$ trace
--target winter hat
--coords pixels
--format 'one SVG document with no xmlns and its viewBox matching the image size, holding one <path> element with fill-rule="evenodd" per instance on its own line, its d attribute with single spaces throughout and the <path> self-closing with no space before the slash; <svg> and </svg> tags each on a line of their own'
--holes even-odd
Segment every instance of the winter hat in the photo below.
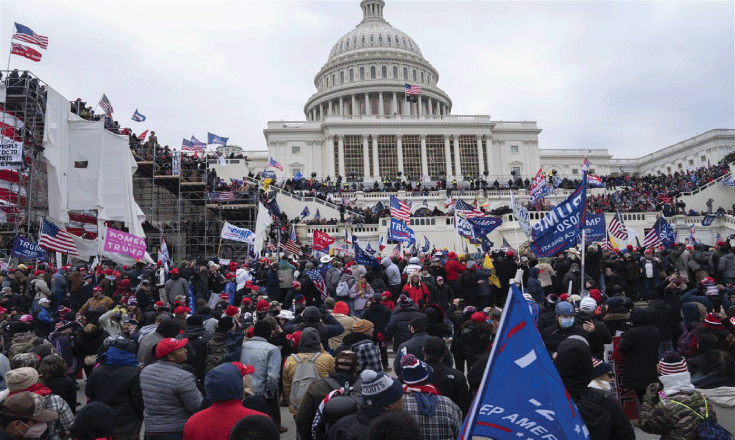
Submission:
<svg viewBox="0 0 735 440">
<path fill-rule="evenodd" d="M 320 322 L 321 315 L 318 308 L 314 306 L 310 306 L 303 310 L 305 311 L 302 314 L 303 321 L 312 322 Z"/>
<path fill-rule="evenodd" d="M 611 365 L 605 362 L 594 357 L 592 357 L 593 369 L 593 378 L 599 377 L 607 373 L 612 373 L 612 369 Z"/>
<path fill-rule="evenodd" d="M 723 327 L 722 319 L 717 315 L 713 313 L 709 313 L 705 318 L 704 322 L 704 326 L 708 328 L 718 329 Z"/>
<path fill-rule="evenodd" d="M 333 311 L 340 314 L 349 315 L 349 307 L 346 303 L 342 301 L 339 301 L 335 303 Z"/>
<path fill-rule="evenodd" d="M 243 375 L 237 367 L 228 361 L 215 367 L 206 374 L 204 381 L 204 387 L 207 395 L 213 402 L 235 400 L 241 400 L 243 395 Z"/>
<path fill-rule="evenodd" d="M 228 305 L 225 310 L 225 315 L 228 316 L 232 316 L 236 315 L 239 311 L 239 310 L 236 306 L 230 305 Z"/>
<path fill-rule="evenodd" d="M 79 410 L 71 427 L 71 437 L 78 440 L 83 440 L 104 439 L 112 437 L 113 422 L 115 418 L 112 409 L 107 405 L 101 402 L 94 401 L 87 404 Z"/>
<path fill-rule="evenodd" d="M 161 301 L 156 301 L 154 305 L 158 307 L 163 307 L 166 305 Z"/>
<path fill-rule="evenodd" d="M 591 297 L 587 297 L 583 299 L 582 299 L 579 306 L 580 311 L 591 313 L 594 312 L 597 306 L 597 302 Z"/>
<path fill-rule="evenodd" d="M 398 300 L 400 307 L 405 308 L 410 306 L 413 305 L 413 301 L 407 296 L 405 294 L 401 294 L 398 299 Z"/>
<path fill-rule="evenodd" d="M 597 289 L 590 289 L 588 293 L 590 294 L 588 295 L 596 301 L 596 304 L 600 304 L 602 299 L 601 292 Z"/>
<path fill-rule="evenodd" d="M 291 344 L 294 350 L 299 346 L 300 340 L 302 333 L 301 331 L 297 331 L 293 333 L 286 336 L 286 339 L 291 342 Z"/>
<path fill-rule="evenodd" d="M 260 312 L 263 311 L 267 310 L 269 306 L 269 304 L 267 300 L 262 299 L 258 301 L 256 305 L 256 310 Z"/>
<path fill-rule="evenodd" d="M 34 368 L 28 367 L 23 367 L 6 372 L 5 378 L 8 390 L 12 393 L 25 390 L 39 381 L 39 374 Z"/>
<path fill-rule="evenodd" d="M 225 329 L 229 330 L 234 326 L 234 322 L 233 318 L 229 316 L 224 316 L 226 317 L 223 317 L 218 320 L 217 327 L 221 329 Z"/>
<path fill-rule="evenodd" d="M 357 319 L 352 328 L 352 333 L 364 333 L 374 328 L 374 324 L 370 321 L 363 319 Z"/>
<path fill-rule="evenodd" d="M 443 339 L 433 336 L 428 338 L 424 344 L 423 350 L 428 357 L 435 358 L 442 358 L 446 353 L 446 344 Z"/>
<path fill-rule="evenodd" d="M 476 308 L 473 306 L 468 306 L 464 308 L 462 314 L 468 317 L 469 317 L 476 312 Z"/>
<path fill-rule="evenodd" d="M 294 298 L 294 303 L 299 304 L 304 304 L 306 301 L 305 296 L 301 294 L 297 294 Z"/>
<path fill-rule="evenodd" d="M 187 327 L 190 326 L 201 326 L 203 325 L 204 317 L 201 315 L 191 315 L 186 319 Z"/>
<path fill-rule="evenodd" d="M 390 300 L 392 297 L 392 295 L 390 291 L 384 291 L 382 294 L 383 299 L 386 300 Z"/>
<path fill-rule="evenodd" d="M 682 304 L 681 309 L 681 314 L 684 321 L 691 322 L 698 322 L 702 320 L 699 310 L 695 302 L 690 302 Z"/>
<path fill-rule="evenodd" d="M 292 281 L 292 288 L 295 289 L 299 288 L 301 287 L 301 283 L 298 281 Z"/>
<path fill-rule="evenodd" d="M 705 277 L 701 282 L 705 289 L 705 294 L 708 296 L 715 296 L 719 294 L 719 290 L 714 279 L 710 277 Z"/>
<path fill-rule="evenodd" d="M 415 355 L 411 354 L 406 354 L 400 358 L 401 372 L 401 378 L 404 383 L 408 385 L 417 385 L 426 382 L 430 379 L 433 372 L 432 368 L 424 362 L 417 359 Z"/>
<path fill-rule="evenodd" d="M 251 298 L 247 297 L 243 297 L 241 303 L 242 304 L 248 306 L 252 304 L 252 302 Z"/>
<path fill-rule="evenodd" d="M 165 338 L 173 338 L 179 335 L 180 331 L 181 330 L 179 326 L 175 321 L 171 320 L 164 320 L 157 326 L 156 331 Z"/>
<path fill-rule="evenodd" d="M 471 315 L 470 319 L 473 321 L 478 322 L 482 322 L 487 320 L 487 315 L 483 312 L 475 312 Z"/>
<path fill-rule="evenodd" d="M 261 320 L 256 322 L 253 328 L 253 335 L 258 337 L 269 338 L 271 334 L 271 329 L 270 324 L 264 320 Z"/>
<path fill-rule="evenodd" d="M 570 296 L 566 293 L 562 293 L 564 294 L 559 295 L 559 300 L 562 301 L 566 301 L 569 297 Z"/>
<path fill-rule="evenodd" d="M 676 352 L 672 351 L 667 351 L 659 362 L 658 365 L 659 369 L 659 373 L 661 376 L 673 374 L 682 373 L 688 372 L 687 364 L 685 360 Z"/>
<path fill-rule="evenodd" d="M 381 302 L 383 297 L 380 293 L 375 293 L 373 296 L 373 301 L 377 302 Z"/>
<path fill-rule="evenodd" d="M 362 396 L 363 402 L 366 406 L 374 408 L 383 408 L 399 400 L 403 395 L 403 389 L 400 383 L 395 379 L 382 372 L 376 372 L 372 370 L 364 370 L 360 375 L 362 382 Z"/>
<path fill-rule="evenodd" d="M 38 355 L 34 353 L 27 352 L 14 355 L 10 360 L 11 367 L 13 367 L 16 369 L 24 367 L 29 367 L 35 369 L 38 365 L 41 359 Z"/>
<path fill-rule="evenodd" d="M 189 309 L 183 306 L 179 306 L 174 309 L 174 314 L 180 315 L 187 314 Z"/>
</svg>

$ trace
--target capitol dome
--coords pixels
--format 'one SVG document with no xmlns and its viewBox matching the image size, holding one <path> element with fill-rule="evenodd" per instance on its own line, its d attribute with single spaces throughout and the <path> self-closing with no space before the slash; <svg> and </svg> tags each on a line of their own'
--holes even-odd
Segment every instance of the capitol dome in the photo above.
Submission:
<svg viewBox="0 0 735 440">
<path fill-rule="evenodd" d="M 308 121 L 323 121 L 328 115 L 347 116 L 370 115 L 382 116 L 399 115 L 449 115 L 452 100 L 437 86 L 439 75 L 435 68 L 424 58 L 418 44 L 408 35 L 390 25 L 383 17 L 384 0 L 361 0 L 360 5 L 363 12 L 363 19 L 354 29 L 339 38 L 330 51 L 327 61 L 317 74 L 314 81 L 317 91 L 306 103 L 304 110 Z M 406 83 L 421 90 L 419 95 L 406 96 Z"/>
</svg>

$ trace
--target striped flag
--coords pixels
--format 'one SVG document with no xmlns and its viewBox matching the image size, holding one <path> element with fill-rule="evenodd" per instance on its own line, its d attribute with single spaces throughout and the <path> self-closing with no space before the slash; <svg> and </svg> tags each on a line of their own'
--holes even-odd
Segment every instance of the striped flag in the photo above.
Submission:
<svg viewBox="0 0 735 440">
<path fill-rule="evenodd" d="M 276 251 L 276 247 L 270 242 L 268 242 L 267 246 L 266 244 L 266 249 L 270 251 L 274 252 Z"/>
<path fill-rule="evenodd" d="M 512 251 L 515 255 L 516 251 L 509 243 L 505 237 L 503 237 L 503 242 L 502 240 L 503 245 L 501 249 L 503 249 L 507 252 L 508 251 Z"/>
<path fill-rule="evenodd" d="M 71 255 L 78 256 L 76 245 L 71 234 L 57 226 L 53 223 L 43 219 L 38 243 L 41 247 L 58 252 L 65 253 Z"/>
<path fill-rule="evenodd" d="M 136 122 L 142 122 L 146 120 L 146 117 L 140 113 L 139 113 L 137 109 L 136 109 L 131 119 L 132 120 Z"/>
<path fill-rule="evenodd" d="M 618 212 L 616 212 L 613 218 L 610 222 L 608 226 L 608 231 L 612 236 L 621 240 L 628 240 L 628 231 L 623 223 L 621 218 Z"/>
<path fill-rule="evenodd" d="M 276 168 L 282 171 L 284 170 L 283 165 L 278 162 L 271 157 L 269 157 L 269 161 L 267 166 Z"/>
<path fill-rule="evenodd" d="M 297 236 L 295 232 L 295 226 L 292 225 L 292 230 L 285 243 L 279 243 L 279 247 L 290 253 L 297 255 L 301 253 L 301 248 L 297 242 Z"/>
<path fill-rule="evenodd" d="M 697 241 L 694 236 L 694 235 L 696 231 L 696 223 L 693 223 L 690 228 L 690 232 L 689 237 L 690 243 L 693 245 L 697 243 Z"/>
<path fill-rule="evenodd" d="M 390 202 L 391 216 L 395 218 L 403 221 L 408 223 L 411 214 L 409 206 L 404 202 L 401 201 L 396 197 L 392 195 L 390 197 Z"/>
<path fill-rule="evenodd" d="M 385 249 L 386 245 L 385 244 L 385 240 L 384 236 L 381 235 L 379 239 L 379 244 L 378 242 L 379 250 L 381 252 Z"/>
<path fill-rule="evenodd" d="M 235 194 L 231 191 L 223 191 L 219 192 L 208 192 L 208 201 L 219 201 L 226 202 L 235 200 Z"/>
<path fill-rule="evenodd" d="M 99 102 L 99 106 L 103 109 L 108 116 L 110 116 L 114 111 L 114 110 L 109 100 L 104 93 L 103 95 Z"/>
<path fill-rule="evenodd" d="M 482 211 L 468 204 L 461 199 L 457 199 L 454 205 L 454 212 L 466 218 L 484 217 L 486 215 Z"/>
<path fill-rule="evenodd" d="M 601 248 L 604 250 L 612 250 L 612 245 L 607 234 L 606 235 L 601 244 Z"/>
<path fill-rule="evenodd" d="M 328 294 L 325 282 L 322 276 L 318 270 L 309 270 L 304 272 L 309 278 L 320 293 L 322 299 L 328 298 Z"/>
<path fill-rule="evenodd" d="M 422 93 L 420 87 L 406 83 L 405 86 L 405 93 L 408 95 L 419 95 Z"/>
<path fill-rule="evenodd" d="M 392 256 L 400 257 L 401 251 L 401 242 L 397 243 L 392 252 Z"/>
<path fill-rule="evenodd" d="M 715 244 L 719 246 L 725 245 L 727 243 L 722 237 L 719 232 L 716 235 L 716 239 Z"/>
<path fill-rule="evenodd" d="M 644 239 L 643 246 L 648 249 L 652 249 L 660 245 L 660 238 L 658 230 L 658 220 L 651 229 L 646 235 Z"/>
<path fill-rule="evenodd" d="M 12 43 L 11 50 L 11 54 L 22 56 L 35 62 L 39 62 L 42 58 L 42 54 L 34 49 L 17 43 Z"/>
<path fill-rule="evenodd" d="M 17 23 L 15 23 L 15 32 L 11 38 L 28 43 L 35 44 L 39 46 L 43 49 L 47 49 L 48 43 L 48 38 L 44 36 L 37 34 L 28 27 Z"/>
</svg>

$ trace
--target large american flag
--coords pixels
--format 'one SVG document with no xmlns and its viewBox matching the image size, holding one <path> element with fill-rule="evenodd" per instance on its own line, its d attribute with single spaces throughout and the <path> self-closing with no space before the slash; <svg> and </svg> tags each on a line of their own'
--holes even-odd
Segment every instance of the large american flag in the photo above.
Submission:
<svg viewBox="0 0 735 440">
<path fill-rule="evenodd" d="M 460 199 L 457 199 L 454 205 L 454 211 L 458 214 L 468 218 L 482 217 L 486 215 L 480 210 L 472 206 Z"/>
<path fill-rule="evenodd" d="M 401 253 L 401 243 L 399 242 L 394 248 L 394 249 L 392 252 L 392 256 L 399 257 L 400 257 Z"/>
<path fill-rule="evenodd" d="M 390 202 L 391 216 L 395 218 L 403 221 L 408 223 L 411 214 L 410 209 L 407 203 L 400 201 L 396 196 L 390 195 Z"/>
<path fill-rule="evenodd" d="M 628 240 L 628 232 L 627 228 L 623 223 L 618 212 L 616 212 L 613 218 L 610 222 L 608 229 L 609 232 L 612 236 L 621 240 Z"/>
<path fill-rule="evenodd" d="M 208 200 L 213 201 L 223 201 L 221 202 L 234 201 L 235 199 L 235 194 L 231 191 L 223 191 L 219 192 L 208 192 Z"/>
<path fill-rule="evenodd" d="M 52 223 L 44 219 L 43 218 L 38 245 L 41 247 L 58 252 L 65 253 L 71 255 L 77 256 L 79 255 L 74 241 L 71 234 Z"/>
<path fill-rule="evenodd" d="M 655 224 L 654 226 L 646 235 L 644 239 L 643 246 L 648 249 L 652 249 L 658 247 L 660 243 L 660 235 Z"/>
<path fill-rule="evenodd" d="M 278 162 L 271 157 L 269 157 L 268 167 L 273 167 L 278 169 L 281 171 L 285 170 L 284 169 L 283 165 Z"/>
<path fill-rule="evenodd" d="M 726 243 L 726 242 L 718 232 L 716 235 L 716 239 L 715 244 L 719 246 L 725 245 Z"/>
<path fill-rule="evenodd" d="M 510 251 L 514 252 L 515 255 L 516 251 L 510 244 L 504 236 L 502 242 L 503 244 L 503 245 L 501 249 L 503 249 L 506 251 Z"/>
<path fill-rule="evenodd" d="M 304 272 L 309 278 L 320 293 L 322 299 L 328 298 L 328 294 L 327 290 L 326 285 L 322 276 L 317 270 L 310 270 Z"/>
<path fill-rule="evenodd" d="M 102 97 L 100 100 L 99 105 L 105 112 L 108 116 L 112 114 L 114 111 L 112 106 L 109 100 L 104 93 Z"/>
<path fill-rule="evenodd" d="M 292 226 L 292 230 L 286 241 L 284 243 L 280 243 L 279 246 L 287 252 L 297 255 L 301 253 L 301 249 L 297 242 L 297 236 L 295 232 L 295 228 L 296 227 Z"/>
<path fill-rule="evenodd" d="M 12 38 L 13 39 L 30 43 L 35 44 L 39 46 L 44 49 L 47 49 L 48 43 L 48 38 L 44 36 L 39 35 L 34 32 L 26 26 L 16 23 L 15 24 L 15 32 Z"/>
<path fill-rule="evenodd" d="M 404 92 L 408 95 L 420 95 L 421 93 L 421 89 L 417 86 L 405 83 L 405 87 L 406 91 Z"/>
</svg>

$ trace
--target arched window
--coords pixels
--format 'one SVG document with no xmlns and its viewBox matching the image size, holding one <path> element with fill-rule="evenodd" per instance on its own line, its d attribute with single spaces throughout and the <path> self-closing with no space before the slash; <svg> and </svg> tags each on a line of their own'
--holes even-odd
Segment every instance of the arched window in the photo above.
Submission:
<svg viewBox="0 0 735 440">
<path fill-rule="evenodd" d="M 423 84 L 424 81 L 424 74 L 425 73 L 421 72 L 420 77 L 422 79 L 420 79 Z"/>
<path fill-rule="evenodd" d="M 403 46 L 405 47 L 407 46 L 405 38 L 402 38 Z"/>
<path fill-rule="evenodd" d="M 350 82 L 354 81 L 354 69 L 350 69 L 349 72 L 349 78 Z"/>
<path fill-rule="evenodd" d="M 386 78 L 387 76 L 387 68 L 386 66 L 382 66 L 381 72 L 382 74 L 382 78 Z"/>
<path fill-rule="evenodd" d="M 343 47 L 344 42 L 341 42 L 340 45 L 340 51 L 342 51 L 344 46 Z"/>
<path fill-rule="evenodd" d="M 376 70 L 375 66 L 371 66 L 371 79 L 375 79 L 376 77 Z"/>
<path fill-rule="evenodd" d="M 344 71 L 341 71 L 340 74 L 340 84 L 344 84 L 345 80 L 344 79 Z"/>
<path fill-rule="evenodd" d="M 393 66 L 393 77 L 394 79 L 398 78 L 398 70 L 397 66 Z"/>
<path fill-rule="evenodd" d="M 349 48 L 350 42 L 348 37 L 345 41 L 345 46 L 348 50 Z"/>
<path fill-rule="evenodd" d="M 416 81 L 417 81 L 417 73 L 415 69 L 413 71 L 413 80 Z"/>
<path fill-rule="evenodd" d="M 391 38 L 391 36 L 389 35 L 387 35 L 387 41 L 388 43 L 392 43 Z"/>
<path fill-rule="evenodd" d="M 365 37 L 363 34 L 362 39 L 362 43 L 364 46 L 366 39 L 365 41 Z"/>
<path fill-rule="evenodd" d="M 336 84 L 336 75 L 334 74 L 332 74 L 332 86 L 335 86 Z"/>
<path fill-rule="evenodd" d="M 364 67 L 360 67 L 360 80 L 364 80 L 365 78 L 365 72 Z"/>
<path fill-rule="evenodd" d="M 374 41 L 374 35 L 372 34 L 370 34 L 370 43 L 373 43 Z"/>
<path fill-rule="evenodd" d="M 412 51 L 413 49 L 412 42 L 409 40 L 409 47 Z"/>
<path fill-rule="evenodd" d="M 403 70 L 403 78 L 404 80 L 408 80 L 408 72 L 407 68 L 404 67 Z"/>
<path fill-rule="evenodd" d="M 382 33 L 381 35 L 380 33 L 378 39 L 379 43 L 382 43 L 383 41 Z"/>
<path fill-rule="evenodd" d="M 355 36 L 353 40 L 353 44 L 356 48 L 358 44 L 358 40 L 356 36 Z"/>
<path fill-rule="evenodd" d="M 329 78 L 328 76 L 325 78 L 326 82 L 326 87 L 329 87 Z"/>
</svg>

